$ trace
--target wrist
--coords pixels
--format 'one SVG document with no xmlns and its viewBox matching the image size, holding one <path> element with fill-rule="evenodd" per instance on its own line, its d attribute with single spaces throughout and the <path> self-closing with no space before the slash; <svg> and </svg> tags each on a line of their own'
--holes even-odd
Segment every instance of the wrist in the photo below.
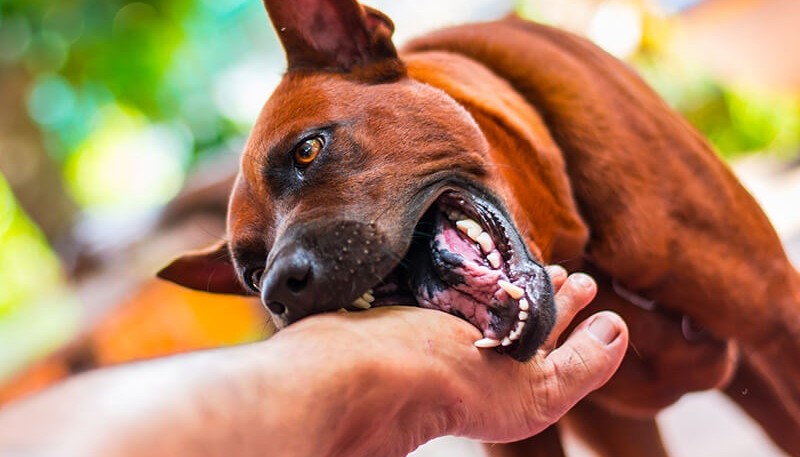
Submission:
<svg viewBox="0 0 800 457">
<path fill-rule="evenodd" d="M 460 400 L 453 385 L 454 378 L 450 364 L 442 362 L 441 348 L 425 340 L 408 342 L 409 329 L 403 327 L 415 323 L 401 318 L 408 312 L 425 312 L 420 310 L 377 310 L 363 317 L 327 315 L 300 322 L 280 333 L 269 344 L 275 354 L 296 354 L 285 368 L 293 373 L 299 384 L 283 387 L 296 390 L 283 396 L 303 400 L 290 406 L 305 415 L 303 437 L 313 436 L 320 446 L 328 444 L 328 449 L 318 449 L 315 455 L 403 455 L 432 438 L 453 432 L 455 428 L 454 413 Z"/>
</svg>

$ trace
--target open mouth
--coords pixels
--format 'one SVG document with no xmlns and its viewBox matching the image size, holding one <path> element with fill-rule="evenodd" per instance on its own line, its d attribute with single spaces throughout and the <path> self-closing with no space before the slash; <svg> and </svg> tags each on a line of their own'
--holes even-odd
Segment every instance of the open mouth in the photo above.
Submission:
<svg viewBox="0 0 800 457">
<path fill-rule="evenodd" d="M 554 311 L 552 286 L 543 267 L 533 259 L 514 226 L 501 208 L 486 198 L 465 190 L 448 190 L 438 197 L 418 222 L 409 250 L 393 271 L 352 303 L 348 309 L 403 304 L 441 310 L 465 319 L 482 331 L 484 337 L 474 343 L 478 348 L 496 348 L 519 360 L 529 360 L 546 338 L 554 321 Z"/>
</svg>

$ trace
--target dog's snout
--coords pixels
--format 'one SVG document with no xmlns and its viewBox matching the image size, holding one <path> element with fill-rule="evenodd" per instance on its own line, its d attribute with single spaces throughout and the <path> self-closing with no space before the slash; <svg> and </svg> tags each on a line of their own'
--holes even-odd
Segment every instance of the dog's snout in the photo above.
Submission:
<svg viewBox="0 0 800 457">
<path fill-rule="evenodd" d="M 264 305 L 272 314 L 274 323 L 280 328 L 312 314 L 335 311 L 348 306 L 376 283 L 376 278 L 383 278 L 394 266 L 394 260 L 384 235 L 372 224 L 349 220 L 335 220 L 297 224 L 277 242 L 267 261 L 266 270 L 261 279 L 261 298 Z"/>
<path fill-rule="evenodd" d="M 271 266 L 263 276 L 261 286 L 261 298 L 266 307 L 275 315 L 285 315 L 293 321 L 312 313 L 318 292 L 315 287 L 315 263 L 312 253 L 300 246 L 294 246 L 283 250 L 274 260 Z"/>
</svg>

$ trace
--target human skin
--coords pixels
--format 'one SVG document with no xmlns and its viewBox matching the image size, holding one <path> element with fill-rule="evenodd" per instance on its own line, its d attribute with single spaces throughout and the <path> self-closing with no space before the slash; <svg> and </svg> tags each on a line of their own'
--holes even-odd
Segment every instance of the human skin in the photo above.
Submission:
<svg viewBox="0 0 800 457">
<path fill-rule="evenodd" d="M 576 274 L 567 279 L 564 270 L 549 268 L 557 293 L 558 318 L 552 337 L 529 363 L 520 363 L 494 351 L 475 348 L 472 343 L 481 337 L 479 331 L 466 322 L 441 312 L 409 307 L 385 307 L 361 313 L 319 315 L 302 320 L 261 343 L 189 354 L 95 371 L 74 378 L 39 395 L 14 403 L 0 410 L 0 455 L 31 456 L 136 456 L 141 455 L 198 456 L 402 456 L 435 436 L 456 435 L 494 442 L 517 440 L 536 434 L 560 418 L 577 401 L 606 382 L 620 364 L 627 345 L 627 329 L 621 318 L 610 312 L 597 313 L 581 323 L 563 343 L 554 343 L 575 315 L 594 295 L 597 287 L 588 275 Z"/>
</svg>

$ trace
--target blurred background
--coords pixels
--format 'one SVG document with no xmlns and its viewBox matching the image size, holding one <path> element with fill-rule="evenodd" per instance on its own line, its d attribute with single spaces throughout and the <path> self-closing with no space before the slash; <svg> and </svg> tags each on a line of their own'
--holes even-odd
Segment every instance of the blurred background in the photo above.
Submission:
<svg viewBox="0 0 800 457">
<path fill-rule="evenodd" d="M 224 236 L 225 192 L 236 169 L 239 152 L 256 115 L 283 72 L 283 54 L 258 0 L 75 0 L 64 2 L 37 0 L 0 0 L 0 386 L 0 403 L 85 368 L 194 349 L 256 340 L 271 334 L 262 309 L 251 301 L 189 292 L 152 279 L 154 273 L 173 256 L 187 249 L 199 248 Z M 386 12 L 396 23 L 396 44 L 441 25 L 503 17 L 510 12 L 580 33 L 636 68 L 670 104 L 701 130 L 760 200 L 796 260 L 800 253 L 800 1 L 794 0 L 535 0 L 387 1 L 365 2 Z M 778 455 L 744 419 L 733 424 L 754 448 L 729 439 L 696 455 Z M 733 414 L 719 399 L 705 397 L 691 404 L 688 413 L 664 413 L 666 422 L 683 423 L 686 414 L 702 424 L 726 419 Z M 695 426 L 673 431 L 675 442 L 687 441 Z M 436 446 L 472 446 L 445 441 L 418 452 L 435 452 Z M 722 408 L 724 418 L 703 416 L 707 411 Z"/>
</svg>

